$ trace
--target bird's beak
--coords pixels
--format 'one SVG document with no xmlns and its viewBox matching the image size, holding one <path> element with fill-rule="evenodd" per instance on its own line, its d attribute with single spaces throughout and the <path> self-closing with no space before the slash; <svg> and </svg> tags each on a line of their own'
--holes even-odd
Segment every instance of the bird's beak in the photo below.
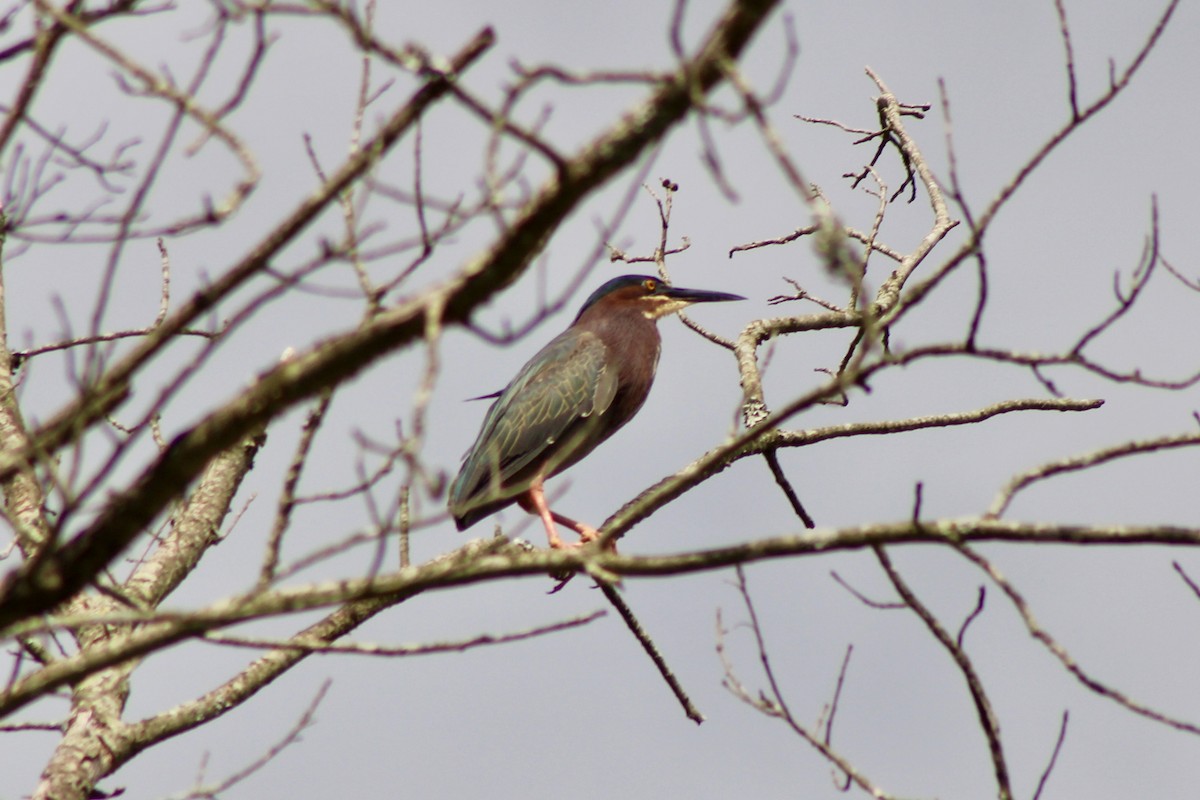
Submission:
<svg viewBox="0 0 1200 800">
<path fill-rule="evenodd" d="M 671 286 L 665 288 L 661 295 L 682 304 L 744 300 L 747 298 L 735 294 L 704 290 L 690 289 Z"/>
</svg>

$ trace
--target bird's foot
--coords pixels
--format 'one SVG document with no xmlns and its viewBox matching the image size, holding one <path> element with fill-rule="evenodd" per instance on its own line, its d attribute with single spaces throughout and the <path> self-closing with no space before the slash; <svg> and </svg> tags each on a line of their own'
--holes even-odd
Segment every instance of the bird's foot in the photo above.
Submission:
<svg viewBox="0 0 1200 800">
<path fill-rule="evenodd" d="M 597 530 L 588 528 L 588 533 L 580 532 L 580 540 L 576 542 L 565 542 L 557 537 L 549 540 L 549 547 L 554 550 L 570 550 L 581 549 L 601 540 L 601 535 Z M 614 554 L 618 553 L 615 540 L 610 540 L 604 543 L 604 549 Z"/>
</svg>

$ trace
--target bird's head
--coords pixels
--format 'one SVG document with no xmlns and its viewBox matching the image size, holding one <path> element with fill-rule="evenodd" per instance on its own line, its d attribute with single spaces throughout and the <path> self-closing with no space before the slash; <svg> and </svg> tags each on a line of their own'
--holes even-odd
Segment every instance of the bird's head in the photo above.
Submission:
<svg viewBox="0 0 1200 800">
<path fill-rule="evenodd" d="M 675 287 L 655 277 L 643 275 L 626 275 L 609 280 L 592 293 L 579 312 L 579 318 L 591 308 L 601 308 L 605 310 L 636 309 L 649 319 L 657 319 L 695 303 L 730 301 L 747 299 L 738 295 L 720 292 Z"/>
</svg>

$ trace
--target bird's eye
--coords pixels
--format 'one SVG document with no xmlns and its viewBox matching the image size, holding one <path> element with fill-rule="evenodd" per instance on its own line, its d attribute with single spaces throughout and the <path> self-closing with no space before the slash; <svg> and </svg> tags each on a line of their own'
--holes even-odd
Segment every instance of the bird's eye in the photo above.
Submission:
<svg viewBox="0 0 1200 800">
<path fill-rule="evenodd" d="M 653 292 L 657 289 L 657 284 L 655 280 L 651 279 L 648 279 L 643 282 L 643 287 L 649 292 Z"/>
</svg>

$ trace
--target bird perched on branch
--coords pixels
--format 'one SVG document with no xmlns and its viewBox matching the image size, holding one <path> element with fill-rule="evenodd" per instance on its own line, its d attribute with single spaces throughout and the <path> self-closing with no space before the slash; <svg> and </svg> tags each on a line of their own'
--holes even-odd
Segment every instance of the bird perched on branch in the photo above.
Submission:
<svg viewBox="0 0 1200 800">
<path fill-rule="evenodd" d="M 631 419 L 643 405 L 652 384 L 662 344 L 656 320 L 694 303 L 742 300 L 740 295 L 675 287 L 648 275 L 626 275 L 607 281 L 589 297 L 571 325 L 534 356 L 500 394 L 488 411 L 478 435 L 450 489 L 449 509 L 460 531 L 514 502 L 543 521 L 551 548 L 565 548 L 554 523 L 568 527 L 580 534 L 580 545 L 596 539 L 597 529 L 550 510 L 544 494 L 544 481 L 578 462 Z"/>
</svg>

